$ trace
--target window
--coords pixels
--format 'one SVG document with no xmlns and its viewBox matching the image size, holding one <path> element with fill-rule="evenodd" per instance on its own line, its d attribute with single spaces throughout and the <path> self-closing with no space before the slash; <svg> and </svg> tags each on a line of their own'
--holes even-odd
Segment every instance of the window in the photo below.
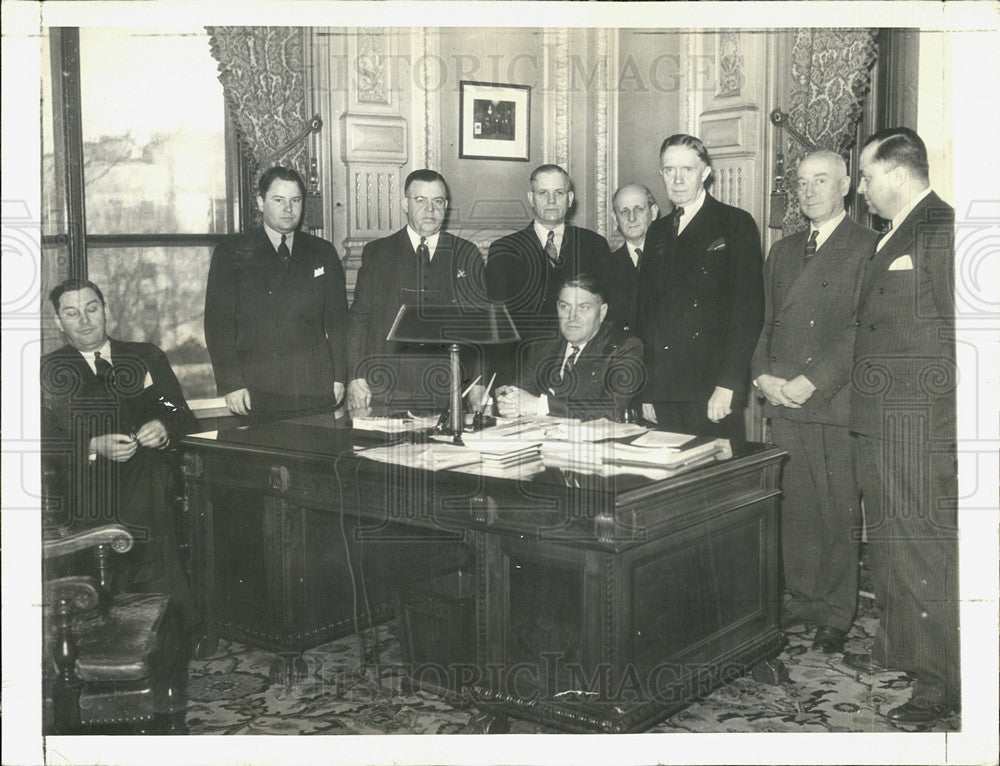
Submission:
<svg viewBox="0 0 1000 766">
<path fill-rule="evenodd" d="M 42 50 L 51 67 L 43 66 L 43 285 L 46 290 L 65 275 L 87 276 L 104 290 L 110 316 L 109 332 L 119 339 L 148 341 L 161 347 L 167 354 L 189 400 L 215 396 L 214 380 L 203 334 L 204 295 L 212 248 L 222 237 L 236 229 L 239 155 L 226 116 L 223 93 L 204 28 L 153 29 L 53 28 Z"/>
</svg>

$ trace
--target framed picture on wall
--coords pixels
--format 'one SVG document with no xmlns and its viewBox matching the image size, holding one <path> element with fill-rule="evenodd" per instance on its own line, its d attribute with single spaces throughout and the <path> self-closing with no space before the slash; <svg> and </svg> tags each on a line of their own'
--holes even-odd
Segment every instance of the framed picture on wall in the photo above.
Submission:
<svg viewBox="0 0 1000 766">
<path fill-rule="evenodd" d="M 530 86 L 462 81 L 460 85 L 459 158 L 528 161 L 529 157 L 530 114 Z"/>
</svg>

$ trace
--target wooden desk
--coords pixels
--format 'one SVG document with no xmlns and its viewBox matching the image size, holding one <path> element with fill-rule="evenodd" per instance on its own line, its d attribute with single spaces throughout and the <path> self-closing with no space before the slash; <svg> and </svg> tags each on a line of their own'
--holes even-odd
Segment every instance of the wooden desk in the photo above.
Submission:
<svg viewBox="0 0 1000 766">
<path fill-rule="evenodd" d="M 502 731 L 507 715 L 529 718 L 570 731 L 633 731 L 645 729 L 781 650 L 783 640 L 778 629 L 778 477 L 783 451 L 762 445 L 742 445 L 733 459 L 660 480 L 632 473 L 606 477 L 550 466 L 524 479 L 405 469 L 365 459 L 351 448 L 374 442 L 331 419 L 309 418 L 185 440 L 188 498 L 199 523 L 196 588 L 212 628 L 225 635 L 265 646 L 303 648 L 351 630 L 353 604 L 346 550 L 355 566 L 364 555 L 373 622 L 388 616 L 388 586 L 456 568 L 462 559 L 463 540 L 471 550 L 475 582 L 475 665 L 440 669 L 462 674 L 467 694 L 483 709 L 485 730 Z"/>
</svg>

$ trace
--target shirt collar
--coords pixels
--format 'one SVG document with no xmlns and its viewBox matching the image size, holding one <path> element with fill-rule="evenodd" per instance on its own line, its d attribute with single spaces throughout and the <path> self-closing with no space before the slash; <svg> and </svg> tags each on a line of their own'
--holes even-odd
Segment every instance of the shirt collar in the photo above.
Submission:
<svg viewBox="0 0 1000 766">
<path fill-rule="evenodd" d="M 703 187 L 701 191 L 695 200 L 683 206 L 684 212 L 679 222 L 678 233 L 685 228 L 687 224 L 700 209 L 703 205 L 707 194 Z"/>
<path fill-rule="evenodd" d="M 440 230 L 434 234 L 425 238 L 425 243 L 428 247 L 431 260 L 433 259 L 441 232 Z M 407 225 L 406 230 L 415 253 L 420 243 L 421 235 Z"/>
<path fill-rule="evenodd" d="M 113 364 L 111 353 L 110 339 L 106 338 L 104 343 L 100 348 L 93 351 L 81 351 L 77 350 L 88 364 L 92 371 L 96 374 L 96 365 L 94 356 L 95 351 L 100 353 L 102 359 L 106 360 L 109 364 Z"/>
<path fill-rule="evenodd" d="M 632 261 L 633 265 L 638 265 L 638 257 L 636 253 L 636 248 L 644 250 L 645 246 L 644 238 L 643 241 L 638 245 L 634 245 L 626 240 L 626 246 L 628 254 Z"/>
<path fill-rule="evenodd" d="M 540 242 L 543 249 L 547 243 L 549 229 L 536 220 L 533 223 L 534 230 Z M 554 240 L 557 250 L 561 248 L 562 241 L 565 231 L 566 224 L 565 221 L 550 231 L 555 233 Z"/>
<path fill-rule="evenodd" d="M 572 349 L 574 344 L 572 344 L 568 341 L 566 341 L 566 346 L 564 356 L 564 360 L 569 358 L 572 354 Z M 581 355 L 583 350 L 589 342 L 589 340 L 581 343 L 575 344 L 577 349 L 579 349 L 577 356 L 577 361 Z"/>
<path fill-rule="evenodd" d="M 812 231 L 817 231 L 816 245 L 817 249 L 820 248 L 846 216 L 846 210 L 842 210 L 838 215 L 818 227 L 810 224 L 810 238 Z"/>
<path fill-rule="evenodd" d="M 265 223 L 263 226 L 265 233 L 275 250 L 276 252 L 281 242 L 282 233 L 271 228 Z M 293 245 L 294 231 L 285 234 L 285 240 L 290 252 L 291 252 Z"/>
</svg>

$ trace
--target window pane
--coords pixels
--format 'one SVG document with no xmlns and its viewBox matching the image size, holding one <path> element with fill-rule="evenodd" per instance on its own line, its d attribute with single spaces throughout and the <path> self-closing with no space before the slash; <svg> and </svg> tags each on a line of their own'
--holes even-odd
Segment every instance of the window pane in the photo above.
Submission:
<svg viewBox="0 0 1000 766">
<path fill-rule="evenodd" d="M 88 252 L 89 278 L 100 286 L 105 295 L 109 313 L 109 334 L 117 339 L 152 342 L 165 351 L 187 399 L 214 397 L 216 392 L 210 361 L 204 339 L 203 320 L 206 285 L 212 250 L 208 247 L 144 247 L 140 248 L 91 248 Z"/>
<path fill-rule="evenodd" d="M 43 235 L 53 235 L 65 232 L 64 220 L 65 216 L 63 184 L 56 183 L 57 173 L 63 172 L 61 168 L 57 169 L 55 148 L 54 131 L 53 64 L 52 66 L 50 38 L 47 34 L 41 34 L 41 83 L 42 183 L 42 195 L 41 218 Z"/>
<path fill-rule="evenodd" d="M 81 97 L 87 232 L 92 234 L 227 233 L 227 213 L 225 173 L 224 98 L 204 28 L 170 30 L 80 28 Z"/>
</svg>

